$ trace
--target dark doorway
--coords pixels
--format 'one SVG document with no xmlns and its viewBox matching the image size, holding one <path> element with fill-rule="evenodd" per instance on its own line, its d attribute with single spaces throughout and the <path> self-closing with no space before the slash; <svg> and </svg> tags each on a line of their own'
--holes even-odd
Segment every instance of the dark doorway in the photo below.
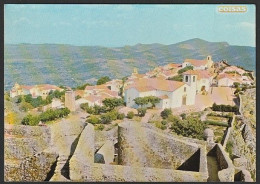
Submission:
<svg viewBox="0 0 260 184">
<path fill-rule="evenodd" d="M 205 86 L 202 86 L 201 89 L 201 91 L 205 91 Z"/>
</svg>

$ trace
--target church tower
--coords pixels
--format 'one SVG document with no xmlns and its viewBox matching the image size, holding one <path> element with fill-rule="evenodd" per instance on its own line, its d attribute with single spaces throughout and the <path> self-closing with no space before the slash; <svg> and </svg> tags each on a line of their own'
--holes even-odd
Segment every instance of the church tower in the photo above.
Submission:
<svg viewBox="0 0 260 184">
<path fill-rule="evenodd" d="M 189 89 L 187 91 L 188 96 L 187 105 L 194 105 L 195 103 L 195 99 L 197 92 L 196 88 L 197 86 L 197 75 L 195 75 L 191 73 L 189 74 L 183 74 L 183 82 L 187 84 L 189 87 Z"/>
<path fill-rule="evenodd" d="M 134 66 L 133 73 L 134 74 L 138 74 L 138 69 L 135 67 Z"/>
<path fill-rule="evenodd" d="M 207 67 L 210 68 L 213 66 L 212 56 L 208 55 L 207 58 Z"/>
<path fill-rule="evenodd" d="M 67 90 L 65 93 L 65 107 L 67 107 L 70 111 L 74 112 L 76 109 L 75 99 L 75 95 L 74 91 L 70 90 Z"/>
</svg>

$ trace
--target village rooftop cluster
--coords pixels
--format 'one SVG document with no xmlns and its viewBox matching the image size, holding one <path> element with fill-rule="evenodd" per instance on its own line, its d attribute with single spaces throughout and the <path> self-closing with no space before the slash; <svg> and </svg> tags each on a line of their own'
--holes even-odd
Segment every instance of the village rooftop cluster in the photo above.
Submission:
<svg viewBox="0 0 260 184">
<path fill-rule="evenodd" d="M 171 108 L 176 110 L 181 109 L 186 109 L 193 106 L 200 105 L 199 102 L 203 95 L 208 96 L 208 100 L 209 104 L 205 104 L 200 108 L 205 108 L 206 106 L 210 106 L 214 103 L 218 103 L 218 97 L 210 96 L 210 94 L 225 92 L 225 90 L 230 89 L 239 85 L 245 85 L 250 86 L 254 85 L 254 79 L 253 72 L 246 70 L 241 67 L 229 65 L 226 61 L 213 62 L 212 57 L 208 56 L 205 60 L 185 59 L 182 64 L 172 63 L 163 66 L 159 66 L 148 72 L 140 75 L 135 67 L 131 76 L 121 79 L 114 79 L 100 85 L 86 86 L 84 90 L 73 90 L 69 87 L 61 88 L 54 85 L 44 84 L 32 86 L 20 85 L 16 82 L 10 92 L 10 97 L 14 98 L 16 96 L 32 94 L 32 98 L 36 98 L 40 96 L 45 99 L 51 91 L 67 91 L 67 99 L 64 104 L 61 99 L 53 98 L 52 103 L 42 108 L 46 110 L 49 108 L 62 108 L 65 106 L 74 111 L 79 108 L 81 104 L 86 103 L 90 106 L 98 105 L 99 106 L 103 106 L 103 101 L 108 98 L 123 98 L 126 107 L 136 109 L 141 106 L 135 103 L 135 98 L 142 97 L 153 96 L 160 99 L 154 106 L 159 109 Z"/>
</svg>

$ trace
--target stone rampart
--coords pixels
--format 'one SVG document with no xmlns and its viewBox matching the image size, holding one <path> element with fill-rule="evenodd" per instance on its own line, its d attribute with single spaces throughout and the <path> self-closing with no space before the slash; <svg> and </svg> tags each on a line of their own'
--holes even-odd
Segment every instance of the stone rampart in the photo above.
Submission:
<svg viewBox="0 0 260 184">
<path fill-rule="evenodd" d="M 167 135 L 159 133 L 156 131 L 142 127 L 140 123 L 130 122 L 124 122 L 119 125 L 118 130 L 118 143 L 119 147 L 118 154 L 118 160 L 120 165 L 134 166 L 145 167 L 154 167 L 168 169 L 176 169 L 180 166 L 197 151 L 199 150 L 199 146 L 196 144 L 187 142 L 180 139 L 176 139 Z M 198 162 L 199 165 L 199 159 Z"/>
<path fill-rule="evenodd" d="M 83 170 L 77 171 L 81 173 L 77 178 L 71 177 L 72 181 L 83 182 L 81 181 L 90 182 L 98 181 L 115 182 L 125 182 L 123 181 L 130 182 L 201 182 L 206 181 L 204 173 L 188 171 L 184 171 L 168 169 L 164 169 L 144 167 L 136 167 L 117 165 L 98 164 L 88 165 L 84 165 L 82 162 L 78 161 L 74 163 Z"/>
</svg>

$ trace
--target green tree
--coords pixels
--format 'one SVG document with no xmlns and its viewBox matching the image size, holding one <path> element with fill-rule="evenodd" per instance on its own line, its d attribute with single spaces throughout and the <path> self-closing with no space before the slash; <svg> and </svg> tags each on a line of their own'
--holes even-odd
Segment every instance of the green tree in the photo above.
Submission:
<svg viewBox="0 0 260 184">
<path fill-rule="evenodd" d="M 147 98 L 143 97 L 138 97 L 134 99 L 135 103 L 139 106 L 143 107 L 143 106 L 148 104 L 149 103 Z"/>
<path fill-rule="evenodd" d="M 92 84 L 88 83 L 84 84 L 80 86 L 77 86 L 76 89 L 81 90 L 85 90 L 86 86 L 92 86 Z"/>
<path fill-rule="evenodd" d="M 105 106 L 111 110 L 113 110 L 115 107 L 120 106 L 124 104 L 124 100 L 121 98 L 107 98 L 102 101 L 102 102 Z"/>
<path fill-rule="evenodd" d="M 160 98 L 153 96 L 148 96 L 144 97 L 138 97 L 134 99 L 135 103 L 140 106 L 143 107 L 144 105 L 148 105 L 149 103 L 153 106 L 151 107 L 155 107 L 155 104 L 160 102 Z"/>
<path fill-rule="evenodd" d="M 164 119 L 168 118 L 168 116 L 172 114 L 172 113 L 171 109 L 167 108 L 165 109 L 161 112 L 161 117 Z"/>
<path fill-rule="evenodd" d="M 97 85 L 105 84 L 107 82 L 112 80 L 107 76 L 104 77 L 102 77 L 97 81 Z"/>
<path fill-rule="evenodd" d="M 178 73 L 179 75 L 189 70 L 193 70 L 193 66 L 186 66 L 186 67 L 179 70 L 178 69 Z"/>
<path fill-rule="evenodd" d="M 152 107 L 155 107 L 155 103 L 156 104 L 160 102 L 160 98 L 153 96 L 148 96 L 148 102 L 152 104 Z"/>
<path fill-rule="evenodd" d="M 183 80 L 183 76 L 181 75 L 175 75 L 177 76 L 170 77 L 166 80 L 178 81 L 182 82 Z"/>
</svg>

